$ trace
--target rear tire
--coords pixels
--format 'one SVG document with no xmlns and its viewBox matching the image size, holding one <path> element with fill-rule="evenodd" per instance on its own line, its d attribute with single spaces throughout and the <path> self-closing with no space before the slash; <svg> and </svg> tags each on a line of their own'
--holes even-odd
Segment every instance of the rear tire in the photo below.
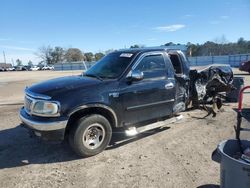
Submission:
<svg viewBox="0 0 250 188">
<path fill-rule="evenodd" d="M 104 117 L 100 115 L 95 114 L 93 115 L 86 116 L 78 120 L 76 125 L 70 130 L 69 139 L 69 143 L 71 147 L 79 156 L 83 157 L 87 157 L 95 155 L 103 151 L 108 145 L 111 139 L 112 135 L 112 129 L 110 124 L 108 120 Z"/>
</svg>

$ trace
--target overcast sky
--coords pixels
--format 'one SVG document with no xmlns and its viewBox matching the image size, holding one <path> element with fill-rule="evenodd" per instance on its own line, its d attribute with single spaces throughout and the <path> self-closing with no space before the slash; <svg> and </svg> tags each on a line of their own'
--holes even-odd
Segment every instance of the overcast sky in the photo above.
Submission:
<svg viewBox="0 0 250 188">
<path fill-rule="evenodd" d="M 145 0 L 141 1 L 129 0 L 40 0 L 1 0 L 0 23 L 0 62 L 3 62 L 3 58 L 2 51 L 5 51 L 7 62 L 11 63 L 11 59 L 15 60 L 19 57 L 24 63 L 30 60 L 36 63 L 40 61 L 34 54 L 42 45 L 60 46 L 65 48 L 72 47 L 80 48 L 84 52 L 92 51 L 95 52 L 104 51 L 110 49 L 118 49 L 130 46 L 134 44 L 142 44 L 148 46 L 156 46 L 170 42 L 186 44 L 187 42 L 198 43 L 202 43 L 208 41 L 218 41 L 223 36 L 229 41 L 235 42 L 240 37 L 250 40 L 250 0 L 189 0 L 185 1 L 161 0 Z"/>
</svg>

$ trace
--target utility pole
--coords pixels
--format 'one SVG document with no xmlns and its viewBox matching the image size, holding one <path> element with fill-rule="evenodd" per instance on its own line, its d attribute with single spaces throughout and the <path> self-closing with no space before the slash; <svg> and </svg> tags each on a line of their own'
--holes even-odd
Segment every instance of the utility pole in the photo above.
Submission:
<svg viewBox="0 0 250 188">
<path fill-rule="evenodd" d="M 6 65 L 6 59 L 5 52 L 3 51 L 4 62 Z"/>
<path fill-rule="evenodd" d="M 11 59 L 12 63 L 13 68 L 15 66 L 13 58 Z"/>
</svg>

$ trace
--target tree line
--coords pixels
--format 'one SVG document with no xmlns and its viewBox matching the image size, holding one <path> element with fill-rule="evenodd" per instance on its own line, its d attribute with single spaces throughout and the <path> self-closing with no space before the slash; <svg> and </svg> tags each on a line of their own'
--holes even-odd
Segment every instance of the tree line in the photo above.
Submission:
<svg viewBox="0 0 250 188">
<path fill-rule="evenodd" d="M 16 66 L 22 66 L 23 64 L 23 62 L 19 59 L 17 59 L 16 62 Z M 33 63 L 30 59 L 27 64 L 28 64 L 28 66 L 32 67 L 33 65 Z M 14 66 L 14 62 L 12 61 L 13 62 L 13 66 Z"/>
<path fill-rule="evenodd" d="M 105 54 L 101 52 L 96 53 L 88 52 L 85 53 L 80 50 L 81 49 L 75 48 L 70 48 L 66 49 L 57 46 L 53 48 L 53 47 L 48 46 L 44 46 L 39 48 L 37 54 L 36 52 L 36 56 L 37 56 L 42 60 L 41 63 L 49 64 L 53 64 L 66 62 L 71 63 L 71 62 L 84 61 L 90 62 L 95 61 L 97 61 L 102 58 Z"/>
<path fill-rule="evenodd" d="M 194 44 L 189 42 L 185 45 L 187 48 L 187 56 L 207 56 L 228 55 L 241 54 L 250 53 L 250 41 L 246 40 L 243 37 L 239 38 L 237 42 L 228 42 L 223 35 L 221 38 L 214 41 L 208 41 L 202 44 Z M 76 48 L 70 48 L 66 49 L 58 46 L 54 47 L 48 46 L 44 46 L 39 48 L 36 54 L 42 61 L 38 64 L 53 64 L 67 62 L 85 61 L 90 62 L 97 61 L 107 54 L 115 50 L 112 49 L 102 52 L 95 53 L 89 52 L 84 53 L 80 49 Z M 162 45 L 163 46 L 173 46 L 184 45 L 182 44 L 176 44 L 172 42 L 169 42 Z M 136 44 L 129 47 L 132 48 L 138 48 L 145 47 L 145 45 L 141 45 Z M 17 65 L 21 65 L 22 63 L 20 59 L 16 60 Z M 33 64 L 29 60 L 28 65 L 32 66 Z"/>
<path fill-rule="evenodd" d="M 189 41 L 186 45 L 187 49 L 187 55 L 190 56 L 213 56 L 226 55 L 243 54 L 250 53 L 250 41 L 246 40 L 243 37 L 239 38 L 237 42 L 227 42 L 227 41 L 224 36 L 220 39 L 215 40 L 217 41 L 208 41 L 203 44 L 194 44 L 190 42 Z M 163 45 L 166 46 L 181 45 L 179 44 L 175 44 L 171 42 L 167 43 Z"/>
</svg>

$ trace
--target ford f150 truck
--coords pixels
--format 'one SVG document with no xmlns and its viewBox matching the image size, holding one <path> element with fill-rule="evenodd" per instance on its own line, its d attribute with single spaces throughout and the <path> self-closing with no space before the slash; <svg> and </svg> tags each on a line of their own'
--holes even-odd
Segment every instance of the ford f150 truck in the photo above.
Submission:
<svg viewBox="0 0 250 188">
<path fill-rule="evenodd" d="M 58 78 L 43 82 L 26 88 L 25 93 L 25 104 L 20 111 L 20 117 L 24 126 L 33 132 L 38 136 L 48 140 L 60 140 L 69 139 L 70 145 L 75 152 L 81 156 L 90 156 L 98 154 L 107 147 L 111 139 L 113 129 L 122 127 L 125 130 L 135 127 L 140 123 L 148 120 L 159 119 L 163 117 L 170 117 L 181 111 L 185 110 L 190 98 L 190 83 L 188 62 L 185 56 L 181 51 L 162 48 L 146 48 L 142 49 L 135 49 L 115 51 L 107 55 L 94 65 L 87 71 L 81 75 Z"/>
</svg>

